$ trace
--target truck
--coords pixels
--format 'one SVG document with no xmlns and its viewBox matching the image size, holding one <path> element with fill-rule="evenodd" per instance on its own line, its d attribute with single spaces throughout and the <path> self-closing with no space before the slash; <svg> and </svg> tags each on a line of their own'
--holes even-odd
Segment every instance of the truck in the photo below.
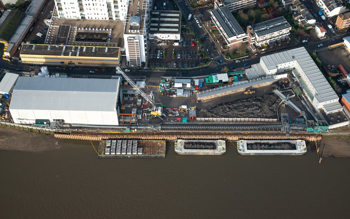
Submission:
<svg viewBox="0 0 350 219">
<path fill-rule="evenodd" d="M 189 22 L 192 16 L 192 14 L 189 14 L 188 19 Z"/>
<path fill-rule="evenodd" d="M 346 78 L 347 76 L 347 72 L 341 64 L 340 65 L 339 63 L 338 68 L 341 72 L 344 77 Z"/>
</svg>

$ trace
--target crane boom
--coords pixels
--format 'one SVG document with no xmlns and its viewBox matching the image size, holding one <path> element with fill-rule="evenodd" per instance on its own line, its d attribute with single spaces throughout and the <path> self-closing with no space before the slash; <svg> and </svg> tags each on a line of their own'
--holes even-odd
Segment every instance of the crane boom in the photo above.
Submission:
<svg viewBox="0 0 350 219">
<path fill-rule="evenodd" d="M 117 72 L 115 73 L 119 74 L 118 73 L 122 75 L 132 87 L 136 89 L 143 98 L 147 101 L 152 104 L 154 110 L 155 108 L 156 110 L 156 106 L 151 97 L 145 93 L 135 84 L 133 80 L 132 80 L 122 71 L 120 67 L 116 67 Z"/>
</svg>

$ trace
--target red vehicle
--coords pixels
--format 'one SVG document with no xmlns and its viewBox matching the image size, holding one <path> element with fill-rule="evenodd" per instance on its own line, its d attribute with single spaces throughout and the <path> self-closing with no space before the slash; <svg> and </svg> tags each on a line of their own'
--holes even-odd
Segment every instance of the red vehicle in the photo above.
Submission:
<svg viewBox="0 0 350 219">
<path fill-rule="evenodd" d="M 192 42 L 192 47 L 195 46 L 195 42 Z"/>
<path fill-rule="evenodd" d="M 309 9 L 310 13 L 312 13 L 312 11 L 313 10 Z"/>
<path fill-rule="evenodd" d="M 101 69 L 95 69 L 95 71 L 101 71 Z"/>
<path fill-rule="evenodd" d="M 347 75 L 347 72 L 341 64 L 339 66 L 338 64 L 338 68 L 341 72 L 342 74 L 346 79 Z"/>
</svg>

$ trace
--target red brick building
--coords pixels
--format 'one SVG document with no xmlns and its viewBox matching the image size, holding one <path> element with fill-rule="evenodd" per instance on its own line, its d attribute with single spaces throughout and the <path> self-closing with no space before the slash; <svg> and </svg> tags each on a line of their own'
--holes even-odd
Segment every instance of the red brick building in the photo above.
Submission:
<svg viewBox="0 0 350 219">
<path fill-rule="evenodd" d="M 349 27 L 350 25 L 350 12 L 348 12 L 338 15 L 336 22 L 336 27 L 339 29 L 344 29 Z"/>
</svg>

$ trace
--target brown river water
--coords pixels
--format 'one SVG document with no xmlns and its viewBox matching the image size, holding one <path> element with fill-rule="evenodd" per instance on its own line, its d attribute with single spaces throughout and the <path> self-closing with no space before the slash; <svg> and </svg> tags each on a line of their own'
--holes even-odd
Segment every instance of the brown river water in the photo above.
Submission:
<svg viewBox="0 0 350 219">
<path fill-rule="evenodd" d="M 62 149 L 38 153 L 7 151 L 0 151 L 0 218 L 140 218 L 348 218 L 350 199 L 350 159 L 324 159 L 320 166 L 315 151 L 308 152 L 302 156 L 243 156 L 238 154 L 233 144 L 228 144 L 227 153 L 221 156 L 182 156 L 175 154 L 173 146 L 168 146 L 166 159 L 99 159 L 92 148 L 89 142 L 65 141 Z"/>
</svg>

